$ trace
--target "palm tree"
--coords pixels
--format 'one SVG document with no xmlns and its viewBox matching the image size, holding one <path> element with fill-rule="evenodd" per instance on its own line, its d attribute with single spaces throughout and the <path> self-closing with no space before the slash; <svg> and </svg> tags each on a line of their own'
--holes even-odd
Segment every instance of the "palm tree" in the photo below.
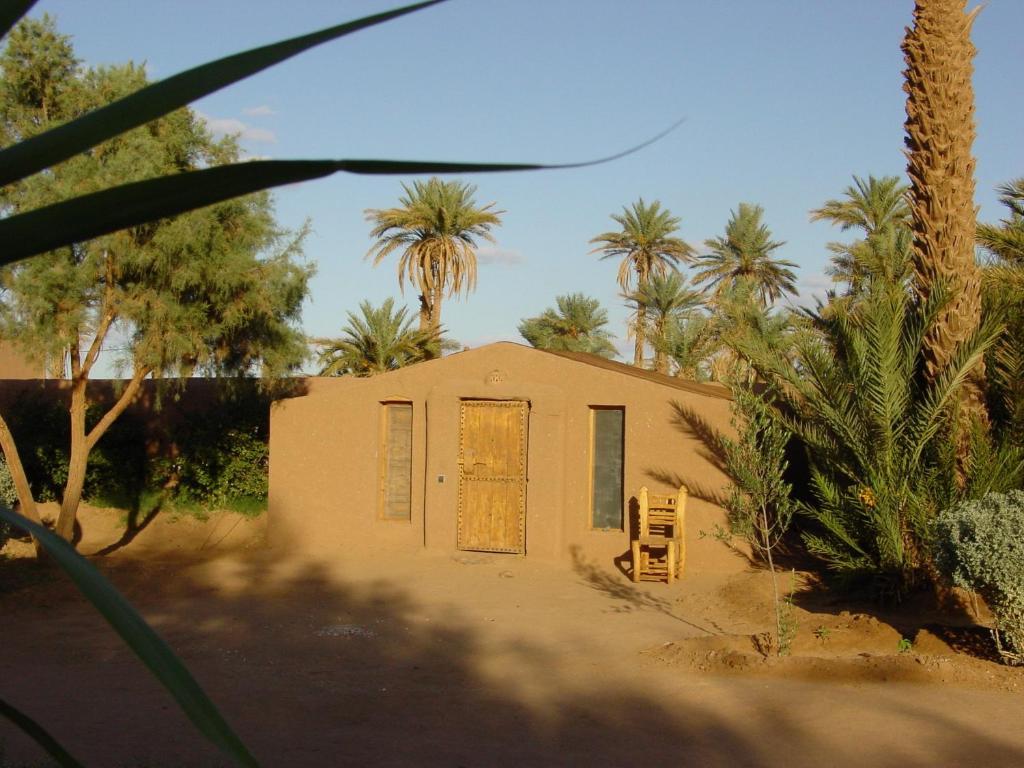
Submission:
<svg viewBox="0 0 1024 768">
<path fill-rule="evenodd" d="M 912 27 L 908 28 L 902 46 L 906 64 L 904 89 L 907 93 L 905 130 L 912 217 L 914 287 L 922 303 L 938 290 L 954 298 L 944 306 L 925 336 L 925 373 L 932 381 L 940 377 L 960 344 L 974 333 L 981 321 L 981 281 L 974 254 L 976 227 L 973 143 L 975 134 L 972 78 L 975 49 L 970 38 L 971 26 L 980 6 L 968 13 L 965 0 L 916 0 Z M 959 402 L 962 418 L 958 432 L 962 459 L 966 459 L 966 441 L 970 422 L 988 423 L 984 392 L 985 362 L 980 359 L 960 391 Z"/>
<path fill-rule="evenodd" d="M 992 255 L 1009 266 L 1013 265 L 1024 269 L 1024 176 L 999 187 L 1000 200 L 1009 210 L 1009 216 L 998 224 L 980 224 L 977 229 L 977 242 Z"/>
<path fill-rule="evenodd" d="M 617 279 L 624 292 L 630 292 L 634 285 L 641 288 L 655 275 L 666 273 L 681 261 L 688 262 L 692 260 L 694 249 L 681 239 L 672 235 L 679 227 L 680 219 L 671 215 L 669 209 L 662 209 L 659 200 L 647 205 L 641 197 L 631 208 L 624 208 L 622 215 L 612 215 L 613 220 L 622 228 L 618 231 L 601 233 L 589 242 L 599 245 L 591 253 L 602 253 L 601 259 L 621 258 Z M 642 366 L 645 341 L 645 310 L 637 305 L 634 365 Z"/>
<path fill-rule="evenodd" d="M 435 177 L 425 182 L 414 181 L 411 188 L 403 184 L 404 196 L 400 197 L 399 207 L 387 209 L 367 209 L 366 219 L 374 224 L 370 235 L 378 241 L 367 254 L 376 266 L 395 250 L 402 250 L 398 266 L 399 286 L 404 289 L 405 279 L 419 288 L 420 313 L 419 326 L 421 331 L 440 329 L 442 296 L 454 296 L 464 289 L 467 293 L 475 288 L 477 275 L 476 238 L 495 242 L 489 230 L 500 225 L 502 211 L 492 211 L 494 203 L 478 207 L 473 199 L 476 187 L 456 181 L 447 182 Z"/>
<path fill-rule="evenodd" d="M 811 221 L 825 220 L 839 226 L 841 230 L 859 229 L 864 237 L 852 243 L 829 243 L 828 248 L 833 253 L 831 268 L 827 271 L 835 282 L 848 284 L 848 295 L 854 296 L 862 292 L 868 280 L 878 276 L 902 284 L 910 275 L 910 243 L 909 232 L 910 210 L 907 200 L 908 187 L 895 176 L 876 178 L 870 175 L 866 181 L 854 175 L 854 185 L 844 189 L 845 199 L 829 199 L 822 207 L 811 211 Z"/>
<path fill-rule="evenodd" d="M 931 521 L 936 513 L 969 492 L 972 497 L 1020 480 L 1019 471 L 979 472 L 969 488 L 958 490 L 948 469 L 950 414 L 961 382 L 992 343 L 998 330 L 991 322 L 956 347 L 948 364 L 933 381 L 922 376 L 924 338 L 945 301 L 936 293 L 924 305 L 915 305 L 905 289 L 879 282 L 871 286 L 857 312 L 806 313 L 812 328 L 795 336 L 796 361 L 789 360 L 751 338 L 743 353 L 782 400 L 775 415 L 806 447 L 811 469 L 811 501 L 802 504 L 804 514 L 816 522 L 804 537 L 809 550 L 842 575 L 870 577 L 878 588 L 901 591 L 925 573 Z"/>
<path fill-rule="evenodd" d="M 704 242 L 711 252 L 698 257 L 703 266 L 694 277 L 694 283 L 707 283 L 707 289 L 713 289 L 715 296 L 734 291 L 743 283 L 752 283 L 762 303 L 766 305 L 782 297 L 784 293 L 796 294 L 796 275 L 790 270 L 798 265 L 788 261 L 773 259 L 771 254 L 785 243 L 772 240 L 770 231 L 762 221 L 764 210 L 760 205 L 740 203 L 738 210 L 732 212 L 723 237 L 710 239 Z"/>
<path fill-rule="evenodd" d="M 646 327 L 642 329 L 644 335 L 651 343 L 655 351 L 655 370 L 663 374 L 669 374 L 668 355 L 669 338 L 675 325 L 704 305 L 703 295 L 698 291 L 688 288 L 683 277 L 677 271 L 673 270 L 663 275 L 655 275 L 633 292 L 625 296 L 637 306 L 637 316 L 634 321 L 637 326 L 641 323 L 639 312 L 643 310 Z"/>
<path fill-rule="evenodd" d="M 374 308 L 368 300 L 360 303 L 361 316 L 348 312 L 348 323 L 342 330 L 344 335 L 339 338 L 313 340 L 321 349 L 318 356 L 319 376 L 339 376 L 343 375 L 370 376 L 389 371 L 436 356 L 443 345 L 438 331 L 432 328 L 414 330 L 406 306 L 395 311 L 393 299 L 389 298 L 378 308 Z"/>
<path fill-rule="evenodd" d="M 677 319 L 668 327 L 665 342 L 665 351 L 676 367 L 676 376 L 695 381 L 705 381 L 712 378 L 714 359 L 721 349 L 721 343 L 716 322 L 710 315 L 694 312 Z"/>
<path fill-rule="evenodd" d="M 540 316 L 524 319 L 518 327 L 520 333 L 534 348 L 562 351 L 585 352 L 610 358 L 617 355 L 611 340 L 611 335 L 604 327 L 608 321 L 606 310 L 601 308 L 598 300 L 578 293 L 556 297 L 557 310 L 548 308 Z"/>
<path fill-rule="evenodd" d="M 992 415 L 1011 441 L 1024 446 L 1024 338 L 1024 177 L 999 187 L 1001 201 L 1009 210 L 1009 216 L 996 224 L 980 224 L 977 230 L 977 242 L 992 256 L 982 269 L 984 312 L 986 316 L 997 312 L 1003 319 L 1006 329 L 986 360 Z"/>
<path fill-rule="evenodd" d="M 867 236 L 887 228 L 908 224 L 910 219 L 910 211 L 906 196 L 909 188 L 896 176 L 888 176 L 878 179 L 870 174 L 866 181 L 854 175 L 854 184 L 844 190 L 845 199 L 829 199 L 822 207 L 811 212 L 811 221 L 825 220 L 839 226 L 841 230 L 859 229 Z"/>
</svg>

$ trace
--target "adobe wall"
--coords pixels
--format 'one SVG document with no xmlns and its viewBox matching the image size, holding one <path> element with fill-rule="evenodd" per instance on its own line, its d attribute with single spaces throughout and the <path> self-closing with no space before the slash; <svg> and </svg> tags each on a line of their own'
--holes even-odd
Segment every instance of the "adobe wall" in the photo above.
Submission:
<svg viewBox="0 0 1024 768">
<path fill-rule="evenodd" d="M 624 510 L 643 484 L 655 492 L 672 492 L 682 480 L 692 489 L 687 509 L 688 568 L 731 571 L 744 565 L 719 542 L 697 535 L 725 522 L 723 511 L 714 501 L 727 482 L 698 436 L 681 424 L 680 410 L 696 414 L 713 429 L 729 430 L 729 400 L 695 393 L 510 344 L 496 344 L 369 379 L 310 379 L 306 396 L 276 402 L 271 408 L 269 534 L 272 545 L 310 549 L 418 547 L 455 551 L 457 534 L 459 414 L 462 399 L 528 400 L 529 404 L 526 556 L 559 559 L 577 550 L 589 558 L 607 561 L 628 553 L 628 532 L 590 529 L 590 406 L 623 406 L 626 412 Z M 413 482 L 412 521 L 402 522 L 378 520 L 380 402 L 404 399 L 413 402 Z"/>
<path fill-rule="evenodd" d="M 125 412 L 145 420 L 150 426 L 186 419 L 197 418 L 217 407 L 224 397 L 232 392 L 244 397 L 268 401 L 274 395 L 258 391 L 259 381 L 255 379 L 237 380 L 208 378 L 144 380 L 136 398 Z M 70 381 L 63 379 L 0 379 L 0 412 L 15 407 L 22 397 L 36 397 L 66 407 L 70 397 Z M 99 379 L 88 382 L 88 401 L 108 408 L 119 397 L 126 381 L 113 379 Z M 305 392 L 305 384 L 300 380 L 283 379 L 277 384 L 280 391 Z"/>
<path fill-rule="evenodd" d="M 45 372 L 43 364 L 32 361 L 15 345 L 8 341 L 0 341 L 0 380 L 21 380 L 42 378 Z"/>
</svg>

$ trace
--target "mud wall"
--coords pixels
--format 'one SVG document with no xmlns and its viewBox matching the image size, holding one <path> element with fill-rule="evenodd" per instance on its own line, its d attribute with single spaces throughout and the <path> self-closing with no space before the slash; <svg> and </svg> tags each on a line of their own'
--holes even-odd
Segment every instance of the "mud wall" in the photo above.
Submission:
<svg viewBox="0 0 1024 768">
<path fill-rule="evenodd" d="M 666 377 L 627 375 L 613 365 L 602 367 L 508 343 L 499 343 L 368 379 L 309 379 L 305 395 L 276 402 L 271 409 L 269 539 L 276 546 L 343 552 L 344 547 L 457 549 L 459 414 L 463 399 L 526 400 L 529 404 L 528 465 L 526 513 L 526 557 L 561 558 L 577 553 L 604 561 L 624 556 L 628 550 L 627 530 L 595 530 L 590 526 L 591 407 L 615 406 L 625 408 L 624 510 L 629 510 L 642 484 L 654 492 L 672 492 L 683 482 L 691 489 L 687 523 L 688 566 L 700 570 L 735 570 L 744 563 L 719 542 L 699 535 L 726 521 L 719 501 L 727 481 L 702 433 L 730 429 L 729 397 L 716 387 L 684 386 Z M 404 400 L 413 404 L 412 513 L 409 521 L 382 520 L 378 516 L 380 429 L 382 403 Z"/>
</svg>

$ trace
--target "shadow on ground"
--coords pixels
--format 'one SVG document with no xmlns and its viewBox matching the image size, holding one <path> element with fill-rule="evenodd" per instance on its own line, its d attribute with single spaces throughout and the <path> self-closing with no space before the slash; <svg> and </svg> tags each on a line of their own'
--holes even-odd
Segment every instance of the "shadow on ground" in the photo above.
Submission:
<svg viewBox="0 0 1024 768">
<path fill-rule="evenodd" d="M 234 558 L 140 563 L 106 560 L 100 564 L 184 659 L 264 766 L 627 766 L 656 763 L 713 767 L 842 764 L 924 766 L 933 761 L 863 742 L 838 762 L 828 729 L 819 729 L 793 694 L 754 684 L 716 691 L 713 706 L 703 700 L 711 693 L 697 681 L 674 697 L 646 690 L 643 684 L 603 678 L 599 657 L 588 680 L 566 676 L 575 651 L 520 639 L 494 644 L 459 607 L 427 610 L 392 580 L 344 579 L 318 562 L 279 561 L 263 552 Z M 48 578 L 2 595 L 0 610 L 4 612 L 0 680 L 5 697 L 51 729 L 86 765 L 175 766 L 223 764 L 119 641 L 74 593 Z M 944 755 L 943 764 L 1022 764 L 1024 755 L 1017 744 L 974 732 L 961 719 L 881 697 L 877 712 L 898 709 L 902 718 L 916 721 L 933 753 Z M 6 724 L 0 724 L 0 739 L 12 764 L 43 764 L 36 750 Z M 619 588 L 580 562 L 576 573 L 593 587 L 625 600 Z M 472 580 L 477 574 L 465 569 L 454 577 Z M 656 601 L 647 608 L 669 610 Z"/>
<path fill-rule="evenodd" d="M 703 634 L 721 634 L 718 630 L 698 624 L 680 615 L 674 608 L 672 601 L 653 595 L 603 568 L 596 562 L 586 557 L 578 547 L 573 547 L 570 552 L 573 570 L 585 585 L 604 594 L 612 600 L 630 609 L 643 609 L 657 612 L 681 623 Z M 631 569 L 631 555 L 627 552 L 614 559 L 616 569 L 622 577 L 629 576 Z"/>
</svg>

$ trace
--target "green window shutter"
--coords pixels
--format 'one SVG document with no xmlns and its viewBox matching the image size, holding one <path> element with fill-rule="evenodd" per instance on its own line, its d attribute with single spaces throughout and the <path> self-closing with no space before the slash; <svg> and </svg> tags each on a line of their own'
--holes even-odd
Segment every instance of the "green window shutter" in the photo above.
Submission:
<svg viewBox="0 0 1024 768">
<path fill-rule="evenodd" d="M 623 529 L 624 426 L 624 408 L 592 408 L 592 446 L 591 450 L 592 468 L 591 523 L 594 529 Z"/>
</svg>

